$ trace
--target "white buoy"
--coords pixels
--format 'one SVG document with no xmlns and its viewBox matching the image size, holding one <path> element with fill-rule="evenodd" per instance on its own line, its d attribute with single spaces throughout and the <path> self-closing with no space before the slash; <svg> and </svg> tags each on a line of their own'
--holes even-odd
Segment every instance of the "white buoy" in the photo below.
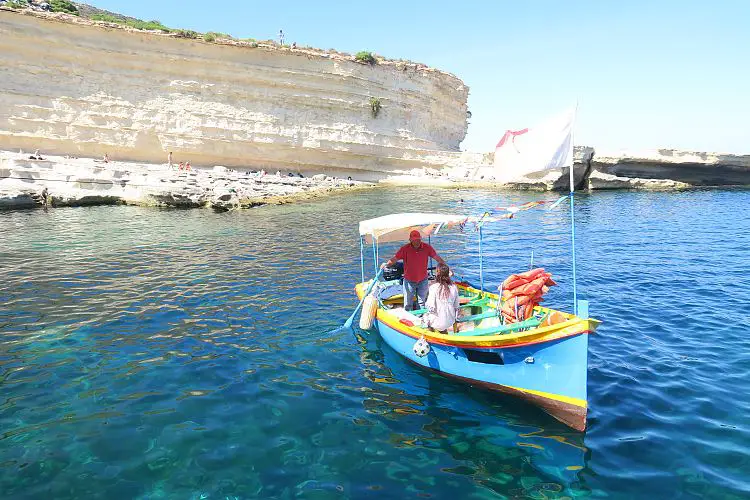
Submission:
<svg viewBox="0 0 750 500">
<path fill-rule="evenodd" d="M 362 330 L 368 330 L 372 328 L 376 314 L 378 305 L 377 299 L 372 295 L 368 295 L 363 302 L 359 325 Z"/>
</svg>

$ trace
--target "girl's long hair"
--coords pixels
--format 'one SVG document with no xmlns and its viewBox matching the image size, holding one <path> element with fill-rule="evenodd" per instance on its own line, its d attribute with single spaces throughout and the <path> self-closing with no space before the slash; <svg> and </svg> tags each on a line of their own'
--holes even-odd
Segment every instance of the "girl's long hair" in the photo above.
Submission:
<svg viewBox="0 0 750 500">
<path fill-rule="evenodd" d="M 443 298 L 448 298 L 450 293 L 450 288 L 453 283 L 450 276 L 450 271 L 449 267 L 445 264 L 438 264 L 436 275 L 436 283 L 440 284 L 439 291 L 439 295 Z"/>
</svg>

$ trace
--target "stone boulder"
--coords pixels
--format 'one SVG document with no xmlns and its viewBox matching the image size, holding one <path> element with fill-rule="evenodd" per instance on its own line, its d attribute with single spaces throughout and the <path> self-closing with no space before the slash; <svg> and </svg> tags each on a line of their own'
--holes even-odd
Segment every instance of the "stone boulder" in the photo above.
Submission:
<svg viewBox="0 0 750 500">
<path fill-rule="evenodd" d="M 677 190 L 690 188 L 692 186 L 686 183 L 667 179 L 646 179 L 640 178 L 620 177 L 598 171 L 593 169 L 588 178 L 588 189 L 595 190 L 629 189 L 652 190 Z"/>
</svg>

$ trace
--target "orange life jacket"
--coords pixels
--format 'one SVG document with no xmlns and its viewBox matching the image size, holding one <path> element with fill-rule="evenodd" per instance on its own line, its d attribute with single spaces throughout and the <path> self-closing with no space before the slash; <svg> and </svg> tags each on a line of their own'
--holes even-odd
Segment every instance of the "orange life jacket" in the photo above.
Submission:
<svg viewBox="0 0 750 500">
<path fill-rule="evenodd" d="M 545 272 L 543 268 L 537 268 L 523 273 L 513 274 L 506 279 L 501 286 L 501 313 L 507 322 L 512 323 L 531 318 L 535 307 L 543 300 L 543 296 L 551 287 L 556 285 L 550 273 Z"/>
</svg>

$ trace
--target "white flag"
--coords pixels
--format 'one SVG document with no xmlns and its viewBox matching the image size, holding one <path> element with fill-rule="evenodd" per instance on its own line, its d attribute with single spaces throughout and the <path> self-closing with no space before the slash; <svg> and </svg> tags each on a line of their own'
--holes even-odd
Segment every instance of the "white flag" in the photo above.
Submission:
<svg viewBox="0 0 750 500">
<path fill-rule="evenodd" d="M 563 113 L 557 115 L 534 127 L 514 131 L 508 130 L 497 144 L 494 163 L 497 177 L 503 179 L 508 180 L 536 172 L 572 166 L 573 162 L 573 126 L 577 107 L 573 107 Z"/>
</svg>

